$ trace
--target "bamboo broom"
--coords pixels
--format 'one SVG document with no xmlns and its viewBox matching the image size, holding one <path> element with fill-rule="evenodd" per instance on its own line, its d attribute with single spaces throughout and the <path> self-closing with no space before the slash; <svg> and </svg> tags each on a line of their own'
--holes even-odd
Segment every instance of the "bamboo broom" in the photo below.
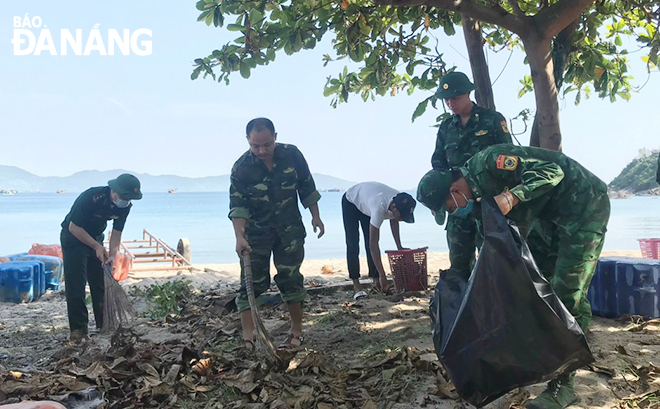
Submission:
<svg viewBox="0 0 660 409">
<path fill-rule="evenodd" d="M 251 259 L 248 252 L 244 251 L 241 256 L 243 262 L 245 277 L 246 292 L 247 292 L 249 304 L 251 309 L 251 314 L 254 326 L 254 332 L 258 343 L 268 354 L 272 358 L 278 363 L 281 359 L 277 354 L 277 350 L 272 341 L 263 323 L 259 314 L 254 292 L 252 277 Z"/>
<path fill-rule="evenodd" d="M 115 332 L 134 315 L 134 310 L 131 302 L 126 293 L 119 283 L 114 278 L 112 272 L 112 264 L 104 262 L 103 266 L 104 282 L 103 319 L 102 332 L 107 333 Z"/>
</svg>

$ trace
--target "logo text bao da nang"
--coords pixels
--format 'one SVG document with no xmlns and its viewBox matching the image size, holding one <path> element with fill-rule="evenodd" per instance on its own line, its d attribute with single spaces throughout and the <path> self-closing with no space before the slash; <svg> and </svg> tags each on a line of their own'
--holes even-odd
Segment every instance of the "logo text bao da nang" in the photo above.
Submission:
<svg viewBox="0 0 660 409">
<path fill-rule="evenodd" d="M 39 16 L 29 17 L 26 13 L 25 17 L 13 16 L 13 37 L 11 41 L 14 47 L 14 55 L 104 55 L 128 55 L 132 53 L 139 56 L 152 55 L 152 30 L 142 28 L 132 31 L 128 29 L 119 30 L 111 29 L 103 32 L 97 28 L 101 25 L 97 24 L 88 31 L 63 29 L 50 31 Z"/>
</svg>

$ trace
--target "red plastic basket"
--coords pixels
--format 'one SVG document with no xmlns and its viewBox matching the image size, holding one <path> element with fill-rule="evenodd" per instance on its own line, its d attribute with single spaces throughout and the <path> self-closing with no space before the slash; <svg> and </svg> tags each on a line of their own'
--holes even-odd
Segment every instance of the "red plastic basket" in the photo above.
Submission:
<svg viewBox="0 0 660 409">
<path fill-rule="evenodd" d="M 389 261 L 396 292 L 411 291 L 422 291 L 426 290 L 428 286 L 427 265 L 427 247 L 417 249 L 396 251 L 386 251 Z"/>
<path fill-rule="evenodd" d="M 638 239 L 642 255 L 644 258 L 655 259 L 659 259 L 660 249 L 660 238 L 650 238 L 646 239 Z"/>
</svg>

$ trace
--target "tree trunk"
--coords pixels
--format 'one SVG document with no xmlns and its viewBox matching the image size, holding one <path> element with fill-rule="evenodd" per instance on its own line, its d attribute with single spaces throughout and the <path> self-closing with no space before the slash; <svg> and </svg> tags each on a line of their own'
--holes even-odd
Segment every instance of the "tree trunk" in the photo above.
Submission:
<svg viewBox="0 0 660 409">
<path fill-rule="evenodd" d="M 532 131 L 531 145 L 536 146 L 534 139 L 535 127 L 538 132 L 538 145 L 542 148 L 561 151 L 562 147 L 561 133 L 559 119 L 557 92 L 554 76 L 550 44 L 550 39 L 541 39 L 533 36 L 523 39 L 533 81 L 536 104 L 535 122 Z"/>
<path fill-rule="evenodd" d="M 475 97 L 478 105 L 490 109 L 495 110 L 494 98 L 487 64 L 483 47 L 483 40 L 480 22 L 464 14 L 461 14 L 464 35 L 475 86 Z"/>
</svg>

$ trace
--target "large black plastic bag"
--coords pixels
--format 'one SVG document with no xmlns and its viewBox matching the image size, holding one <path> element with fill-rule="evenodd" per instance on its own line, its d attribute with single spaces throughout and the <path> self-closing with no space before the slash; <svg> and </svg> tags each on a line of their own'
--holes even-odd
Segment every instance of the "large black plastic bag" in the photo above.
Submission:
<svg viewBox="0 0 660 409">
<path fill-rule="evenodd" d="M 484 228 L 484 243 L 468 283 L 450 270 L 443 273 L 436 287 L 430 309 L 432 321 L 435 350 L 461 397 L 479 408 L 515 388 L 549 380 L 566 371 L 576 370 L 594 361 L 583 333 L 574 319 L 552 290 L 549 284 L 538 270 L 527 245 L 520 235 L 516 226 L 502 215 L 492 197 L 481 203 Z"/>
</svg>

